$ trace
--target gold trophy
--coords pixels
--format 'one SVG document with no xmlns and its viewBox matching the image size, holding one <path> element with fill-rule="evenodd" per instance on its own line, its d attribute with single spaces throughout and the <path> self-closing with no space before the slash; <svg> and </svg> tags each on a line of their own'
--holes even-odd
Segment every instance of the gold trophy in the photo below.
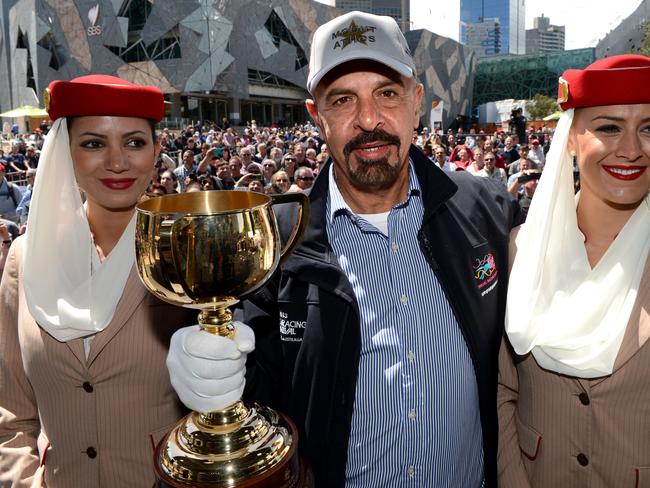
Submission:
<svg viewBox="0 0 650 488">
<path fill-rule="evenodd" d="M 200 310 L 198 321 L 204 332 L 231 337 L 235 333 L 228 308 L 238 302 L 239 298 L 258 289 L 269 279 L 282 257 L 293 249 L 307 226 L 308 198 L 302 193 L 291 193 L 271 196 L 247 191 L 206 191 L 156 197 L 137 205 L 136 249 L 138 271 L 145 286 L 158 297 L 169 303 Z M 301 464 L 297 449 L 297 430 L 291 420 L 267 407 L 248 406 L 239 401 L 223 410 L 212 412 L 193 412 L 177 423 L 156 448 L 156 470 L 162 486 L 179 487 L 263 487 L 296 488 L 310 485 L 308 472 Z M 298 221 L 287 244 L 282 249 L 272 205 L 290 202 L 299 204 Z"/>
</svg>

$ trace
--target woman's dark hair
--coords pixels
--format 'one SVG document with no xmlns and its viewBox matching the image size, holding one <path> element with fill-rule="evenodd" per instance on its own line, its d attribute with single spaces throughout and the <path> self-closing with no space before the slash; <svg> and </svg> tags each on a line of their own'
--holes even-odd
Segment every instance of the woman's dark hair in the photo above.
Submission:
<svg viewBox="0 0 650 488">
<path fill-rule="evenodd" d="M 153 120 L 146 119 L 149 124 L 151 130 L 152 140 L 155 143 L 157 139 L 156 128 L 156 124 Z M 66 116 L 66 120 L 68 131 L 69 131 L 77 117 L 72 117 L 68 116 L 67 118 Z"/>
</svg>

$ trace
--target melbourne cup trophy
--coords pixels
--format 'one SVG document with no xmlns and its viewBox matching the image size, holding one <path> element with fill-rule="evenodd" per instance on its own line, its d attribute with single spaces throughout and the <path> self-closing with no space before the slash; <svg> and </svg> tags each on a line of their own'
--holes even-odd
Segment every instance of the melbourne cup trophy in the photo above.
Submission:
<svg viewBox="0 0 650 488">
<path fill-rule="evenodd" d="M 268 280 L 284 255 L 291 251 L 303 233 L 308 219 L 308 198 L 300 192 L 270 196 L 248 191 L 207 191 L 164 196 L 141 202 L 137 207 L 136 250 L 138 272 L 146 287 L 158 297 L 170 303 L 199 310 L 198 323 L 205 333 L 233 337 L 230 307 L 238 302 L 241 297 L 257 290 Z M 297 448 L 298 439 L 296 426 L 287 417 L 269 408 L 257 405 L 246 405 L 240 400 L 222 410 L 210 412 L 193 412 L 178 422 L 156 448 L 156 471 L 163 487 L 263 487 L 296 488 L 307 486 L 307 471 L 301 464 Z M 286 245 L 282 248 L 272 204 L 294 203 L 299 205 L 298 220 Z"/>
</svg>

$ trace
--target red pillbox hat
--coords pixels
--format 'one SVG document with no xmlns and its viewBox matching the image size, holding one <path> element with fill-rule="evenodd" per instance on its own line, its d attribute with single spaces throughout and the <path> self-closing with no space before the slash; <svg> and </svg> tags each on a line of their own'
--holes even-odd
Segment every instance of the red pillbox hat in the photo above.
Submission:
<svg viewBox="0 0 650 488">
<path fill-rule="evenodd" d="M 50 117 L 53 121 L 61 117 L 72 117 L 98 115 L 133 117 L 143 118 L 158 122 L 162 119 L 164 112 L 164 100 L 162 90 L 152 86 L 140 86 L 110 75 L 89 75 L 76 78 L 70 81 L 56 80 L 50 83 L 44 94 L 45 107 Z"/>
<path fill-rule="evenodd" d="M 559 80 L 558 93 L 558 102 L 563 110 L 582 107 L 612 105 L 650 103 L 650 58 L 641 55 L 628 54 L 609 57 L 597 61 L 582 70 L 569 69 L 565 71 Z"/>
</svg>

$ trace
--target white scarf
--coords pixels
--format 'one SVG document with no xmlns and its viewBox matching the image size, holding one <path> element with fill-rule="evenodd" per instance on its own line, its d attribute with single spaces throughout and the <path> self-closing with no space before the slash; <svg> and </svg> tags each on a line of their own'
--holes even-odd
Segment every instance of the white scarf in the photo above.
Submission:
<svg viewBox="0 0 650 488">
<path fill-rule="evenodd" d="M 572 108 L 563 114 L 556 130 L 543 175 L 536 190 L 527 218 L 516 239 L 517 251 L 509 281 L 506 317 L 506 331 L 516 354 L 531 353 L 542 368 L 579 378 L 595 378 L 611 374 L 637 294 L 650 244 L 650 202 L 647 195 L 593 270 L 589 264 L 582 235 L 577 226 L 576 201 L 573 190 L 572 159 L 566 147 L 574 112 Z"/>
<path fill-rule="evenodd" d="M 40 326 L 57 340 L 64 342 L 93 334 L 102 330 L 110 323 L 135 259 L 135 215 L 108 257 L 101 263 L 93 241 L 85 210 L 76 182 L 70 151 L 66 119 L 62 117 L 56 120 L 47 136 L 43 149 L 29 213 L 23 264 L 24 270 L 24 289 L 29 311 Z"/>
</svg>

